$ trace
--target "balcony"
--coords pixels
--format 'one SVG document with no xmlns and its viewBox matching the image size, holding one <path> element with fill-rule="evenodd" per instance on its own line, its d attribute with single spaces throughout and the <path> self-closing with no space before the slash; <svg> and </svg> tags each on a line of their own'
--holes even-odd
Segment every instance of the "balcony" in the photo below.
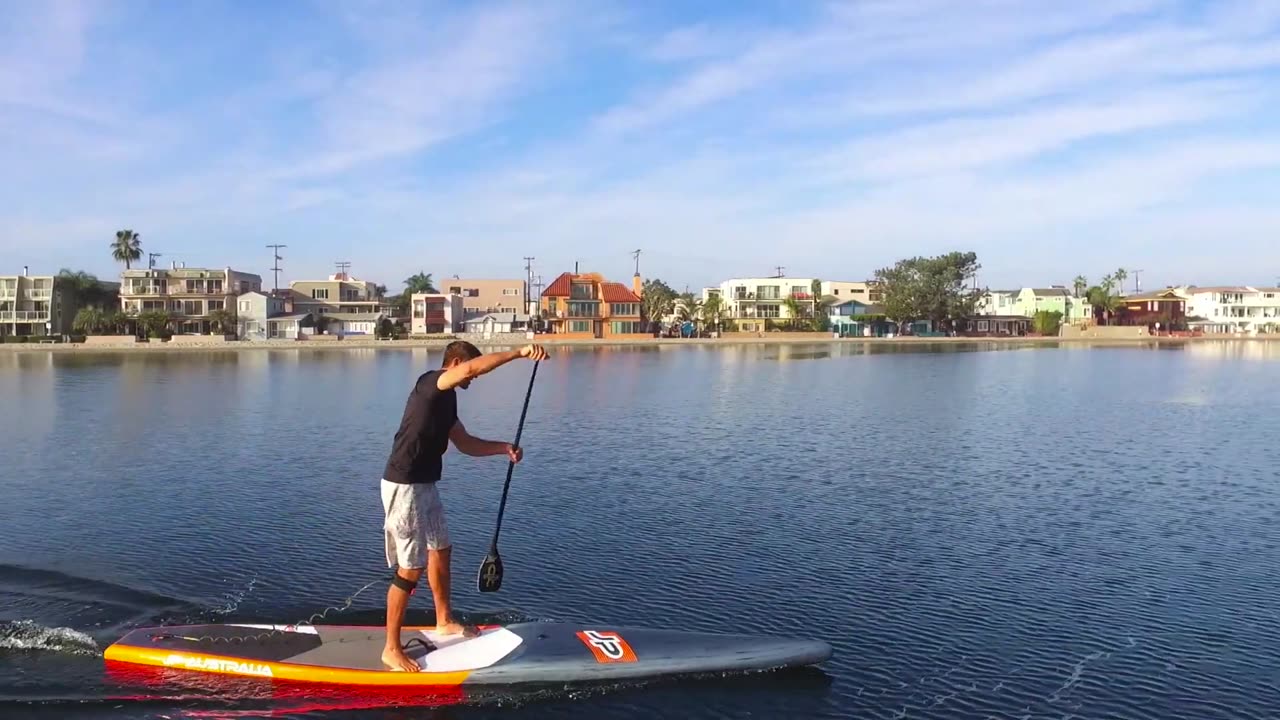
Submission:
<svg viewBox="0 0 1280 720">
<path fill-rule="evenodd" d="M 50 313 L 47 311 L 0 311 L 0 322 L 46 322 L 50 321 Z"/>
<path fill-rule="evenodd" d="M 137 286 L 129 287 L 127 286 L 122 289 L 121 294 L 126 295 L 150 295 L 155 296 L 168 294 L 167 288 L 163 287 L 149 286 Z"/>
<path fill-rule="evenodd" d="M 52 299 L 52 291 L 47 289 L 33 289 L 31 290 L 26 290 L 23 294 L 23 299 L 33 301 L 48 301 Z"/>
</svg>

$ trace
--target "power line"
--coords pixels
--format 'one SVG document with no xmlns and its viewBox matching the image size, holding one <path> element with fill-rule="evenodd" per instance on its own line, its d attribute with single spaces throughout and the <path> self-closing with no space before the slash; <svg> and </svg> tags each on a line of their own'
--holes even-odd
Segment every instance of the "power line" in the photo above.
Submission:
<svg viewBox="0 0 1280 720">
<path fill-rule="evenodd" d="M 273 249 L 274 262 L 272 270 L 274 274 L 274 289 L 277 293 L 279 289 L 278 280 L 278 276 L 281 269 L 278 262 L 283 259 L 279 254 L 279 250 L 288 246 L 284 244 L 270 244 L 265 247 Z"/>
</svg>

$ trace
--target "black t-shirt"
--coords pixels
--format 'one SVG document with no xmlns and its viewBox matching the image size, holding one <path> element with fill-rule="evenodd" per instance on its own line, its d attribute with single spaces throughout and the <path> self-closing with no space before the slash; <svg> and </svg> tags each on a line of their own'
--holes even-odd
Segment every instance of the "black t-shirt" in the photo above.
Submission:
<svg viewBox="0 0 1280 720">
<path fill-rule="evenodd" d="M 434 370 L 421 375 L 409 395 L 400 426 L 394 437 L 392 449 L 382 477 L 391 482 L 402 483 L 431 483 L 440 480 L 442 469 L 442 456 L 447 449 L 450 432 L 457 419 L 456 390 L 440 391 L 436 383 L 443 370 Z"/>
</svg>

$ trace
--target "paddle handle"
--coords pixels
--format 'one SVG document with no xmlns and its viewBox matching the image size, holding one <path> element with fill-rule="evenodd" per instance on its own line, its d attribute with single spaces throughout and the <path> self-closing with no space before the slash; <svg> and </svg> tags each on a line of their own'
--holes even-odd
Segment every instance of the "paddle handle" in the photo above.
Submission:
<svg viewBox="0 0 1280 720">
<path fill-rule="evenodd" d="M 497 544 L 515 463 L 509 461 L 498 513 L 494 534 L 491 543 L 491 552 L 496 552 Z M 516 448 L 520 448 L 520 441 L 535 379 L 540 361 L 535 361 L 522 409 L 515 439 L 513 444 Z"/>
</svg>

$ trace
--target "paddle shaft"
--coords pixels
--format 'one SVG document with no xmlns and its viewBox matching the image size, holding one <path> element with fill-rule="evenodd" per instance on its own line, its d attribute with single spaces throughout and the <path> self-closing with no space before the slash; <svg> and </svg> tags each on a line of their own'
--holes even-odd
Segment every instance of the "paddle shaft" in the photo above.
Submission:
<svg viewBox="0 0 1280 720">
<path fill-rule="evenodd" d="M 500 503 L 495 530 L 491 543 L 490 553 L 496 553 L 497 544 L 515 463 L 509 461 L 506 477 Z M 526 415 L 538 367 L 540 361 L 535 361 L 521 413 L 517 431 L 513 445 L 519 448 Z"/>
</svg>

